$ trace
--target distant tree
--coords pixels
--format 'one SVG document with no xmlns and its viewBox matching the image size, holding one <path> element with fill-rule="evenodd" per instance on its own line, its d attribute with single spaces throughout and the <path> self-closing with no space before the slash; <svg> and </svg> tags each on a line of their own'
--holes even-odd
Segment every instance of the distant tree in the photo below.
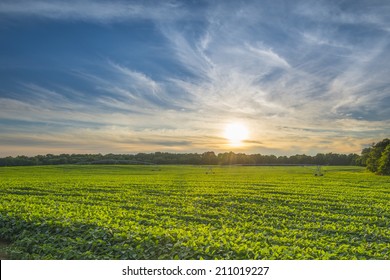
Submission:
<svg viewBox="0 0 390 280">
<path fill-rule="evenodd" d="M 278 164 L 289 164 L 290 162 L 288 157 L 286 156 L 279 156 L 277 159 Z"/>
<path fill-rule="evenodd" d="M 218 159 L 214 152 L 212 151 L 207 152 L 203 153 L 201 159 L 201 163 L 207 165 L 213 165 L 218 164 Z"/>
<path fill-rule="evenodd" d="M 348 165 L 360 165 L 360 156 L 357 154 L 348 154 L 347 159 L 348 157 L 348 163 L 349 161 Z"/>
<path fill-rule="evenodd" d="M 223 153 L 219 153 L 218 156 L 218 160 L 219 164 L 224 165 L 230 165 L 237 164 L 237 155 L 233 152 L 227 152 Z"/>
<path fill-rule="evenodd" d="M 326 159 L 324 154 L 322 153 L 317 153 L 315 157 L 314 158 L 314 163 L 320 165 L 322 165 L 326 163 Z"/>
<path fill-rule="evenodd" d="M 367 147 L 369 148 L 364 148 L 361 153 L 361 156 L 358 158 L 357 163 L 358 165 L 363 166 L 367 166 L 367 161 L 369 157 L 369 155 L 371 151 L 371 147 Z"/>
<path fill-rule="evenodd" d="M 379 159 L 378 163 L 378 167 L 377 174 L 382 175 L 390 175 L 390 144 L 388 145 L 387 145 L 385 149 L 382 153 L 381 157 Z"/>
</svg>

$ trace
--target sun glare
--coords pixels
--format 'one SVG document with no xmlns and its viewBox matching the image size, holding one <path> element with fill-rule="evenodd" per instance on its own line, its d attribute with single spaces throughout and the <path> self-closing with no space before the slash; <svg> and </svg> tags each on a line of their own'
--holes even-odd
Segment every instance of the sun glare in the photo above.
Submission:
<svg viewBox="0 0 390 280">
<path fill-rule="evenodd" d="M 242 145 L 242 141 L 248 138 L 248 130 L 243 124 L 237 123 L 229 123 L 225 128 L 225 136 L 229 141 L 231 146 L 238 146 Z"/>
</svg>

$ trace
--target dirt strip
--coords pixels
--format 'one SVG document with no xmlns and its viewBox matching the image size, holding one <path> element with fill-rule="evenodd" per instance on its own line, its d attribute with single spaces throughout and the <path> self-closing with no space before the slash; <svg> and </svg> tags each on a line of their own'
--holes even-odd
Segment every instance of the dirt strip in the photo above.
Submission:
<svg viewBox="0 0 390 280">
<path fill-rule="evenodd" d="M 0 240 L 0 260 L 5 260 L 9 259 L 9 257 L 6 251 L 6 250 L 10 244 L 9 242 L 2 240 Z"/>
</svg>

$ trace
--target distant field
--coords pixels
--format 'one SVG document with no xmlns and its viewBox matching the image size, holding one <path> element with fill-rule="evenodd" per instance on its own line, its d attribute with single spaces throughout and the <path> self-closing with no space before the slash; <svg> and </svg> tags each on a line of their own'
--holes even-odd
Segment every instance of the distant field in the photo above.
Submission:
<svg viewBox="0 0 390 280">
<path fill-rule="evenodd" d="M 0 167 L 0 238 L 12 242 L 7 255 L 19 259 L 284 259 L 390 259 L 390 177 L 375 176 L 358 167 L 324 167 L 325 176 L 314 177 L 315 167 L 236 167 L 166 166 L 119 166 L 66 165 L 62 166 L 18 167 Z"/>
</svg>

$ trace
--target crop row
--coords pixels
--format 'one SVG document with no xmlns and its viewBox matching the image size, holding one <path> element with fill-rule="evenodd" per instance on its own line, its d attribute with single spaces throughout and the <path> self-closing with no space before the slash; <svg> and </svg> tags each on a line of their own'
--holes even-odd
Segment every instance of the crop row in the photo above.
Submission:
<svg viewBox="0 0 390 280">
<path fill-rule="evenodd" d="M 57 166 L 53 167 L 25 167 L 0 169 L 0 193 L 2 202 L 0 208 L 0 237 L 12 241 L 12 254 L 13 258 L 38 259 L 390 259 L 390 183 L 384 178 L 366 173 L 360 169 L 342 170 L 330 168 L 324 177 L 314 177 L 309 169 L 298 167 L 236 167 L 214 168 L 213 173 L 205 172 L 205 168 L 184 166 L 161 166 L 159 171 L 147 166 Z"/>
</svg>

